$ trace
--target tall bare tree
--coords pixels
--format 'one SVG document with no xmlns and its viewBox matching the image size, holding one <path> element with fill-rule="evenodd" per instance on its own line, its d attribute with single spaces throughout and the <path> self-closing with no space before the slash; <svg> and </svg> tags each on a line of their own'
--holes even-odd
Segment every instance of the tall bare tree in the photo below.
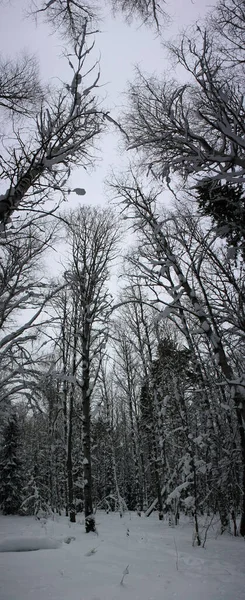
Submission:
<svg viewBox="0 0 245 600">
<path fill-rule="evenodd" d="M 66 312 L 72 335 L 69 334 L 70 354 L 68 358 L 70 362 L 67 366 L 69 370 L 68 374 L 70 401 L 70 416 L 68 436 L 69 460 L 68 470 L 72 478 L 71 450 L 72 438 L 72 424 L 75 402 L 81 398 L 82 412 L 84 487 L 84 502 L 86 531 L 94 530 L 95 526 L 93 514 L 92 490 L 91 455 L 91 401 L 97 380 L 100 364 L 104 354 L 108 336 L 109 319 L 111 308 L 111 296 L 108 290 L 109 268 L 111 263 L 115 256 L 119 233 L 116 220 L 111 211 L 92 208 L 86 206 L 65 216 L 69 259 L 65 276 L 70 298 Z M 72 502 L 72 491 L 70 491 L 70 505 Z M 64 322 L 65 332 L 68 324 Z M 71 481 L 68 488 L 72 490 L 72 486 Z"/>
</svg>

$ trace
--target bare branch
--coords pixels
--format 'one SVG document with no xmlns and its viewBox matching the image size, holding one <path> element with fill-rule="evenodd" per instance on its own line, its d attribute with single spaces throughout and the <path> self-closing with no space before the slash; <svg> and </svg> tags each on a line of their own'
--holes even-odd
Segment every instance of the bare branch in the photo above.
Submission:
<svg viewBox="0 0 245 600">
<path fill-rule="evenodd" d="M 0 106 L 15 115 L 29 116 L 40 107 L 41 101 L 44 95 L 38 76 L 38 64 L 35 57 L 23 54 L 18 60 L 10 60 L 0 57 Z"/>
<path fill-rule="evenodd" d="M 6 192 L 0 198 L 0 221 L 5 225 L 15 210 L 19 209 L 24 199 L 26 203 L 30 195 L 32 204 L 43 202 L 44 195 L 51 190 L 62 191 L 69 177 L 72 165 L 78 165 L 85 168 L 93 163 L 92 152 L 94 138 L 103 130 L 103 113 L 97 109 L 97 102 L 94 92 L 98 84 L 99 72 L 97 72 L 93 80 L 88 81 L 85 69 L 85 63 L 94 46 L 87 46 L 87 23 L 85 23 L 79 38 L 76 42 L 74 52 L 74 62 L 71 83 L 64 85 L 44 99 L 39 113 L 32 123 L 33 134 L 28 143 L 18 128 L 15 134 L 17 143 L 8 149 L 9 157 L 5 159 L 0 157 L 0 166 L 2 170 L 2 178 L 8 180 L 9 186 Z M 91 69 L 88 70 L 91 78 Z"/>
</svg>

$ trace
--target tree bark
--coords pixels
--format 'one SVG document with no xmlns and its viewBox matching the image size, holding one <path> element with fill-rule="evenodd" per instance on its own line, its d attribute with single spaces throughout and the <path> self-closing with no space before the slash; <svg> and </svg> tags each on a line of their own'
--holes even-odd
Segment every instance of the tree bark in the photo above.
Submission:
<svg viewBox="0 0 245 600">
<path fill-rule="evenodd" d="M 90 391 L 89 387 L 90 381 L 89 356 L 89 339 L 90 333 L 89 328 L 89 324 L 86 320 L 86 309 L 85 311 L 84 317 L 83 336 L 82 344 L 83 352 L 83 366 L 82 370 L 83 372 L 82 395 L 83 419 L 83 453 L 84 461 L 83 459 L 84 475 L 84 500 L 85 522 L 85 527 L 86 533 L 96 530 L 95 525 L 95 519 L 93 515 L 92 490 L 91 452 L 91 436 L 90 431 L 91 427 L 90 404 Z"/>
<path fill-rule="evenodd" d="M 45 172 L 45 167 L 43 163 L 39 163 L 37 164 L 33 163 L 19 179 L 15 186 L 11 187 L 6 194 L 5 197 L 0 200 L 0 222 L 4 223 L 6 224 L 15 210 L 18 208 L 25 195 L 38 178 Z"/>
<path fill-rule="evenodd" d="M 72 388 L 70 393 L 69 406 L 69 425 L 67 447 L 67 468 L 68 490 L 68 509 L 70 517 L 70 522 L 76 522 L 76 517 L 74 501 L 73 482 L 73 475 L 72 452 L 72 443 L 73 423 L 74 395 L 74 387 L 72 384 Z"/>
</svg>

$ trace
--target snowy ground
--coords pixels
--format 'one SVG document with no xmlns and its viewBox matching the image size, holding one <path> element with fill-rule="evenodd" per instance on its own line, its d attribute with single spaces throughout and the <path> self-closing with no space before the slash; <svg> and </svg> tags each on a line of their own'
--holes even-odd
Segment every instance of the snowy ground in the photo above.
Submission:
<svg viewBox="0 0 245 600">
<path fill-rule="evenodd" d="M 85 534 L 82 515 L 76 524 L 72 525 L 63 517 L 41 523 L 30 517 L 0 517 L 0 549 L 28 547 L 27 538 L 31 537 L 32 548 L 37 546 L 40 537 L 40 546 L 45 546 L 45 537 L 49 548 L 53 539 L 56 549 L 44 549 L 37 551 L 0 552 L 0 600 L 186 600 L 245 600 L 245 543 L 243 539 L 229 536 L 216 536 L 217 526 L 210 527 L 206 548 L 192 547 L 192 525 L 186 521 L 175 528 L 169 527 L 167 522 L 159 522 L 155 514 L 148 518 L 126 513 L 121 520 L 118 514 L 106 515 L 101 511 L 96 515 L 97 519 L 98 534 Z M 127 565 L 129 573 L 125 575 L 123 584 L 119 584 Z M 77 538 L 66 544 L 64 540 L 72 537 Z"/>
</svg>

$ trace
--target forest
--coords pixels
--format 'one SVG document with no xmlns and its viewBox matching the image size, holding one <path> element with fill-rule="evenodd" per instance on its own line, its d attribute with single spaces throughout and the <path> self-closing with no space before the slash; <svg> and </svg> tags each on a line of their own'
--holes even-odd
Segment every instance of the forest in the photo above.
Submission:
<svg viewBox="0 0 245 600">
<path fill-rule="evenodd" d="M 20 54 L 16 60 L 0 55 L 0 409 L 0 504 L 3 515 L 67 516 L 72 524 L 83 511 L 86 533 L 96 531 L 95 513 L 99 508 L 109 513 L 135 511 L 139 517 L 157 512 L 159 519 L 177 527 L 181 514 L 192 517 L 194 529 L 193 545 L 201 546 L 200 519 L 205 516 L 207 529 L 215 516 L 220 521 L 220 532 L 245 537 L 245 290 L 244 269 L 245 247 L 245 104 L 245 0 L 218 0 L 203 20 L 187 28 L 176 41 L 166 42 L 167 4 L 161 0 L 110 0 L 110 9 L 134 28 L 134 19 L 163 39 L 163 51 L 182 77 L 148 75 L 138 66 L 134 81 L 128 83 L 126 111 L 107 110 L 99 96 L 100 73 L 94 52 L 102 21 L 101 3 L 79 0 L 38 0 L 29 6 L 38 26 L 44 20 L 66 43 L 71 82 L 44 83 L 39 79 L 37 61 L 32 55 Z M 125 155 L 125 166 L 108 176 L 106 184 L 110 200 L 101 207 L 88 204 L 83 187 L 70 188 L 70 178 L 74 169 L 91 169 L 95 163 L 94 154 L 107 130 L 113 131 Z M 80 197 L 75 209 L 68 205 L 73 195 Z M 57 257 L 62 244 L 64 260 L 57 267 Z"/>
</svg>

